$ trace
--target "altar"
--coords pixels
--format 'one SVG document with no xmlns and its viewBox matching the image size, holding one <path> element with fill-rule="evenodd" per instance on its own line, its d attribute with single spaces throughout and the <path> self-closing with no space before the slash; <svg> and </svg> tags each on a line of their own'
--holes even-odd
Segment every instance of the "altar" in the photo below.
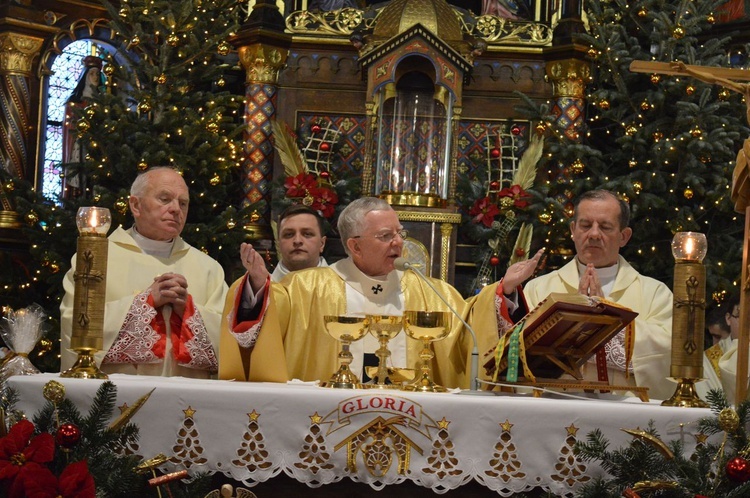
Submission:
<svg viewBox="0 0 750 498">
<path fill-rule="evenodd" d="M 140 440 L 128 450 L 146 459 L 162 453 L 169 459 L 160 469 L 165 472 L 186 469 L 191 476 L 200 473 L 222 474 L 251 488 L 282 474 L 313 489 L 348 479 L 376 490 L 406 482 L 442 493 L 473 483 L 504 497 L 539 487 L 559 496 L 570 496 L 583 484 L 604 473 L 597 464 L 576 459 L 572 447 L 594 429 L 600 429 L 613 448 L 627 445 L 632 437 L 620 429 L 645 429 L 651 420 L 663 441 L 680 440 L 688 457 L 696 446 L 697 420 L 711 415 L 710 410 L 663 407 L 656 402 L 644 403 L 635 398 L 574 399 L 502 394 L 417 393 L 392 390 L 350 390 L 328 389 L 305 383 L 276 384 L 116 375 L 109 378 L 117 387 L 117 404 L 122 410 L 153 390 L 149 399 L 131 420 L 140 428 Z M 52 379 L 64 384 L 67 397 L 85 414 L 102 380 L 63 379 L 56 374 L 11 377 L 7 383 L 19 394 L 17 406 L 30 420 L 46 403 L 41 388 Z"/>
</svg>

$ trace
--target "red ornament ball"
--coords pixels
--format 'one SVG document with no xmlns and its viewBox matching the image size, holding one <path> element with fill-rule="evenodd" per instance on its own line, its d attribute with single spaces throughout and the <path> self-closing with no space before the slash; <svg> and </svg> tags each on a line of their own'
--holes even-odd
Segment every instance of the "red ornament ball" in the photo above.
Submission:
<svg viewBox="0 0 750 498">
<path fill-rule="evenodd" d="M 320 144 L 320 150 L 326 152 L 330 151 L 331 147 L 332 146 L 328 143 L 324 143 L 326 142 Z"/>
<path fill-rule="evenodd" d="M 498 265 L 500 261 L 498 256 L 494 255 L 490 258 L 489 262 L 491 266 L 496 266 Z"/>
<path fill-rule="evenodd" d="M 69 449 L 76 445 L 80 440 L 81 435 L 80 430 L 75 424 L 69 423 L 65 423 L 60 425 L 56 433 L 55 441 L 58 445 L 64 448 Z"/>
<path fill-rule="evenodd" d="M 330 177 L 330 173 L 327 171 L 323 171 L 319 173 L 319 177 L 322 179 L 328 180 Z"/>
<path fill-rule="evenodd" d="M 311 126 L 311 129 L 312 133 L 319 133 L 321 130 L 321 126 L 317 124 L 315 124 Z"/>
<path fill-rule="evenodd" d="M 727 462 L 725 469 L 728 478 L 733 481 L 739 483 L 743 483 L 750 479 L 750 465 L 747 460 L 741 457 L 734 457 Z"/>
<path fill-rule="evenodd" d="M 500 186 L 499 182 L 497 181 L 492 181 L 490 184 L 490 189 L 494 191 L 495 191 L 499 190 Z"/>
<path fill-rule="evenodd" d="M 512 125 L 511 132 L 512 134 L 517 136 L 521 134 L 521 127 L 516 125 L 514 125 L 513 127 Z"/>
<path fill-rule="evenodd" d="M 501 153 L 500 149 L 498 148 L 493 148 L 490 152 L 490 154 L 492 158 L 496 158 L 500 157 Z"/>
</svg>

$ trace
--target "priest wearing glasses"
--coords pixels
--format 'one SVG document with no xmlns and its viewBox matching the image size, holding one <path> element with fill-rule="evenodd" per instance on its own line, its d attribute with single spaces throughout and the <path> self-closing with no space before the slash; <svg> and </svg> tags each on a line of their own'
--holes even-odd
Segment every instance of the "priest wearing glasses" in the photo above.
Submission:
<svg viewBox="0 0 750 498">
<path fill-rule="evenodd" d="M 352 202 L 341 213 L 337 227 L 348 257 L 324 268 L 312 268 L 291 273 L 278 283 L 271 282 L 262 257 L 250 245 L 241 244 L 240 255 L 247 273 L 233 284 L 228 295 L 220 342 L 219 378 L 258 381 L 327 380 L 337 368 L 339 345 L 325 330 L 324 316 L 402 315 L 404 311 L 449 311 L 448 306 L 412 271 L 400 271 L 395 268 L 395 260 L 401 256 L 406 233 L 395 211 L 382 199 L 367 197 Z M 520 284 L 531 276 L 541 256 L 541 251 L 532 258 L 509 267 L 503 279 L 466 301 L 449 283 L 431 278 L 431 283 L 462 317 L 470 323 L 478 336 L 478 350 L 483 353 L 496 345 L 499 335 L 512 325 L 509 315 L 517 304 L 507 296 L 515 296 Z M 449 337 L 435 343 L 434 381 L 448 388 L 467 388 L 470 384 L 469 360 L 472 348 L 472 337 L 456 317 Z M 392 366 L 413 368 L 417 363 L 422 345 L 400 334 L 390 342 Z M 374 352 L 378 345 L 362 340 L 352 344 L 352 371 L 361 377 L 365 354 Z"/>
</svg>

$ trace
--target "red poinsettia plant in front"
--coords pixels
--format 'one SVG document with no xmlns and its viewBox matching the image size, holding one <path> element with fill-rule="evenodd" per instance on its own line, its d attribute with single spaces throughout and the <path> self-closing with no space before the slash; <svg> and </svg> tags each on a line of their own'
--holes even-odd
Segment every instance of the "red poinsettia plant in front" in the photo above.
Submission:
<svg viewBox="0 0 750 498">
<path fill-rule="evenodd" d="M 322 176 L 317 176 L 312 173 L 304 172 L 294 176 L 287 177 L 284 183 L 287 198 L 297 199 L 303 204 L 319 212 L 324 218 L 329 219 L 335 214 L 335 208 L 339 201 L 337 193 L 332 189 L 325 186 L 326 178 Z"/>
<path fill-rule="evenodd" d="M 85 460 L 68 464 L 57 477 L 49 467 L 55 457 L 55 439 L 50 433 L 42 433 L 34 436 L 35 426 L 27 420 L 21 420 L 12 427 L 6 436 L 0 438 L 0 487 L 9 498 L 95 498 L 95 485 Z"/>
<path fill-rule="evenodd" d="M 512 185 L 488 196 L 483 197 L 476 200 L 468 212 L 474 223 L 483 225 L 490 228 L 499 215 L 506 215 L 510 209 L 524 209 L 530 204 L 528 200 L 530 196 L 520 185 Z"/>
</svg>

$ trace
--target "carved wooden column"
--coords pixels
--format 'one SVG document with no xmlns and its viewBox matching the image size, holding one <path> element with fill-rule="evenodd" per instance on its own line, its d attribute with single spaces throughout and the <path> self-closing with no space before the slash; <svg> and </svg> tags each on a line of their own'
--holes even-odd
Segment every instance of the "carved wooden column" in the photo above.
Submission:
<svg viewBox="0 0 750 498">
<path fill-rule="evenodd" d="M 30 114 L 31 102 L 29 87 L 29 78 L 32 74 L 32 62 L 38 56 L 44 39 L 16 33 L 6 32 L 0 34 L 0 77 L 2 77 L 2 85 L 0 89 L 0 98 L 3 111 L 0 115 L 0 137 L 2 144 L 0 151 L 0 161 L 13 175 L 24 178 L 27 170 L 29 155 L 28 147 L 29 135 L 32 127 Z"/>
<path fill-rule="evenodd" d="M 586 85 L 590 77 L 590 66 L 587 62 L 576 59 L 565 59 L 549 62 L 546 67 L 547 75 L 553 86 L 554 103 L 551 111 L 557 116 L 556 125 L 572 140 L 579 140 L 579 130 L 584 118 L 585 105 L 584 94 Z"/>
<path fill-rule="evenodd" d="M 271 239 L 270 222 L 271 209 L 270 204 L 271 183 L 273 178 L 273 168 L 274 150 L 271 140 L 271 120 L 275 117 L 277 110 L 278 77 L 281 69 L 285 66 L 291 41 L 290 37 L 284 34 L 284 21 L 277 7 L 267 0 L 259 0 L 255 5 L 248 20 L 230 41 L 238 50 L 240 61 L 246 73 L 245 110 L 245 121 L 246 125 L 243 175 L 244 207 L 265 200 L 253 212 L 249 221 L 245 226 L 253 239 Z"/>
</svg>

